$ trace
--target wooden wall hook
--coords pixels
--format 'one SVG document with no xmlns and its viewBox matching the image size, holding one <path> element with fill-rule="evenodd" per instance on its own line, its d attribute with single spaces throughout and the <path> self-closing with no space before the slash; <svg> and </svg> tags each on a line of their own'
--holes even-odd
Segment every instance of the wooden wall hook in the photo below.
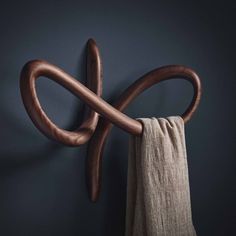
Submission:
<svg viewBox="0 0 236 236">
<path fill-rule="evenodd" d="M 87 46 L 87 87 L 79 82 L 59 68 L 45 61 L 39 60 L 30 61 L 22 69 L 20 80 L 20 89 L 24 105 L 30 117 L 37 128 L 48 137 L 69 146 L 78 146 L 83 144 L 90 140 L 88 147 L 87 168 L 86 167 L 87 177 L 87 182 L 90 199 L 95 202 L 99 196 L 101 185 L 102 154 L 107 136 L 113 124 L 114 124 L 133 135 L 142 135 L 142 124 L 138 121 L 133 119 L 121 112 L 129 105 L 132 100 L 145 90 L 162 81 L 178 78 L 182 78 L 190 82 L 194 89 L 194 94 L 191 102 L 189 106 L 182 116 L 185 123 L 190 120 L 199 103 L 201 95 L 201 85 L 200 80 L 196 73 L 191 69 L 184 66 L 176 65 L 165 66 L 154 70 L 148 73 L 136 81 L 124 91 L 113 107 L 100 97 L 102 92 L 102 66 L 97 45 L 93 39 L 89 39 Z M 88 115 L 84 120 L 81 126 L 76 131 L 70 131 L 64 130 L 56 126 L 47 116 L 40 105 L 35 88 L 35 80 L 42 75 L 50 78 L 64 87 L 85 102 L 90 108 Z"/>
</svg>

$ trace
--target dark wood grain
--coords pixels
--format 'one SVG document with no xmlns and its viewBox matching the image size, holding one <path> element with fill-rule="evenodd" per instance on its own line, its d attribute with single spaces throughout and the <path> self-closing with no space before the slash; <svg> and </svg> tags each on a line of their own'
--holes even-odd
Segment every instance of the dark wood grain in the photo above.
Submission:
<svg viewBox="0 0 236 236">
<path fill-rule="evenodd" d="M 28 114 L 35 125 L 43 134 L 52 139 L 68 146 L 78 146 L 87 142 L 95 131 L 99 116 L 93 109 L 88 109 L 82 123 L 79 128 L 74 131 L 68 131 L 60 128 L 52 122 L 45 113 L 41 106 L 36 92 L 35 83 L 40 76 L 48 77 L 61 85 L 79 97 L 85 87 L 78 81 L 67 74 L 59 68 L 43 60 L 34 60 L 29 62 L 23 67 L 20 79 L 20 87 L 22 99 Z M 98 48 L 94 40 L 90 39 L 87 43 L 87 87 L 99 97 L 102 95 L 102 66 Z"/>
</svg>

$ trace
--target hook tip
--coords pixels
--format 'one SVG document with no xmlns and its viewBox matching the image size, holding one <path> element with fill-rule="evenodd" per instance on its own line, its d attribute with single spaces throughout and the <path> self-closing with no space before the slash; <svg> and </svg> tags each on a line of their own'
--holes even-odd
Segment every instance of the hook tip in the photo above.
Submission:
<svg viewBox="0 0 236 236">
<path fill-rule="evenodd" d="M 87 42 L 87 43 L 89 46 L 96 45 L 96 41 L 92 38 L 89 38 Z"/>
</svg>

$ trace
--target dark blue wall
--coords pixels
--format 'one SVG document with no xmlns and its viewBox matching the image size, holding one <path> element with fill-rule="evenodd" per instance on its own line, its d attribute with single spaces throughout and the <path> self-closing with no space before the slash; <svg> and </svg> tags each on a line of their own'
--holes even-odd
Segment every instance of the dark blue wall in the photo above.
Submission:
<svg viewBox="0 0 236 236">
<path fill-rule="evenodd" d="M 224 5 L 209 1 L 171 1 L 42 1 L 7 1 L 0 6 L 0 76 L 0 235 L 5 236 L 13 235 L 22 236 L 52 236 L 56 235 L 109 236 L 123 235 L 125 223 L 126 178 L 128 143 L 128 135 L 118 128 L 114 128 L 106 146 L 103 164 L 102 192 L 98 203 L 94 204 L 89 201 L 85 181 L 85 168 L 86 146 L 71 148 L 58 145 L 44 137 L 32 124 L 23 107 L 19 89 L 19 74 L 22 67 L 28 60 L 39 58 L 44 59 L 60 67 L 81 81 L 85 81 L 85 45 L 88 38 L 93 37 L 99 45 L 104 67 L 103 98 L 109 102 L 113 102 L 125 88 L 146 72 L 160 66 L 170 64 L 183 64 L 194 69 L 201 78 L 203 86 L 203 95 L 200 106 L 193 118 L 186 126 L 186 136 L 189 167 L 193 219 L 198 235 L 236 235 L 236 219 L 235 132 L 235 67 L 235 22 L 235 6 L 224 1 Z M 192 95 L 192 87 L 186 81 L 176 80 L 155 86 L 137 98 L 125 112 L 132 117 L 142 117 L 176 115 L 181 114 L 188 105 Z M 52 119 L 63 128 L 74 126 L 81 120 L 82 102 L 51 81 L 44 79 L 37 82 L 39 96 L 44 108 Z"/>
</svg>

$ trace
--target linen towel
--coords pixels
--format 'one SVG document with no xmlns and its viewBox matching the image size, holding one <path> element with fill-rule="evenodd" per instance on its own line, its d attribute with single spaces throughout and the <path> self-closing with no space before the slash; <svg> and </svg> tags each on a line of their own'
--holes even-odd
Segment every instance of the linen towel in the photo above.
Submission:
<svg viewBox="0 0 236 236">
<path fill-rule="evenodd" d="M 188 171 L 186 150 L 184 124 L 183 119 L 179 116 L 172 116 L 167 118 L 137 118 L 143 124 L 143 132 L 142 136 L 130 136 L 129 145 L 128 175 L 127 190 L 126 224 L 125 235 L 130 236 L 197 236 L 192 221 Z"/>
</svg>

